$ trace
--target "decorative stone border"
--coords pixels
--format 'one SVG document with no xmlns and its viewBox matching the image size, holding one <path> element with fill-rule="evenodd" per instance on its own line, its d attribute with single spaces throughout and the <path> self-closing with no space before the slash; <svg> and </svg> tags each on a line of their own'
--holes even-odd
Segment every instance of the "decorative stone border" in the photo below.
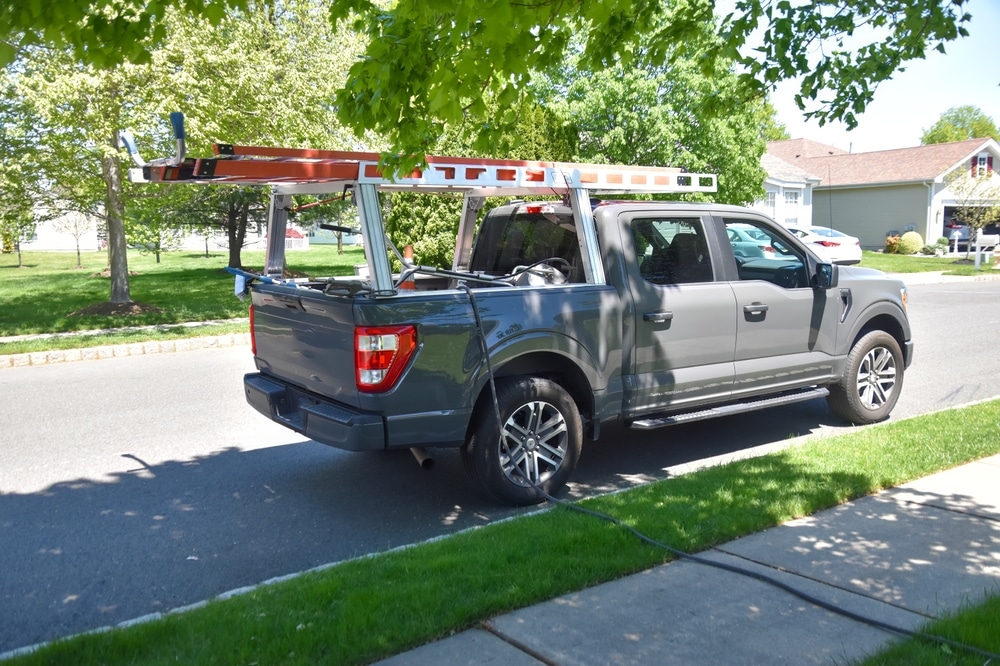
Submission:
<svg viewBox="0 0 1000 666">
<path fill-rule="evenodd" d="M 130 356 L 186 351 L 198 349 L 250 345 L 250 336 L 248 332 L 217 336 L 187 338 L 169 341 L 158 341 L 101 346 L 88 348 L 46 351 L 7 355 L 0 355 L 0 370 L 7 368 L 47 365 L 69 362 L 94 360 Z"/>
</svg>

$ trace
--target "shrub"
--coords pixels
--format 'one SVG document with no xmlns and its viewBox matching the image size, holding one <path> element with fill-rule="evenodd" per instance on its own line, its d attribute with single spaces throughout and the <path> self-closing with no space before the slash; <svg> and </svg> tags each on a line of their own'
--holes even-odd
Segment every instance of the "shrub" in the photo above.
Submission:
<svg viewBox="0 0 1000 666">
<path fill-rule="evenodd" d="M 949 239 L 943 236 L 936 241 L 937 246 L 942 246 L 946 248 L 950 245 L 950 243 Z"/>
<path fill-rule="evenodd" d="M 898 244 L 900 240 L 900 236 L 898 235 L 886 236 L 884 253 L 889 254 L 898 254 Z"/>
<path fill-rule="evenodd" d="M 910 231 L 903 234 L 898 242 L 896 251 L 898 254 L 909 255 L 917 253 L 924 245 L 923 237 L 916 231 Z"/>
<path fill-rule="evenodd" d="M 922 246 L 924 247 L 918 252 L 923 255 L 937 256 L 943 254 L 947 248 L 941 246 L 940 244 L 930 244 Z"/>
</svg>

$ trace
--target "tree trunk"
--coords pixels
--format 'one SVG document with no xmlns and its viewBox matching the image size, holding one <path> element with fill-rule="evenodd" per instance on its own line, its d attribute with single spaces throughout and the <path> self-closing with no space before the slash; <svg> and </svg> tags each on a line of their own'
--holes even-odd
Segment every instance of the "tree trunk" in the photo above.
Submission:
<svg viewBox="0 0 1000 666">
<path fill-rule="evenodd" d="M 238 236 L 237 209 L 236 203 L 231 201 L 227 213 L 226 229 L 229 252 L 229 266 L 235 268 L 242 268 L 241 257 L 242 242 L 239 241 Z"/>
<path fill-rule="evenodd" d="M 227 227 L 229 250 L 229 266 L 235 268 L 242 268 L 241 251 L 245 241 L 247 223 L 250 205 L 249 201 L 239 199 L 231 200 L 227 215 Z"/>
<path fill-rule="evenodd" d="M 117 149 L 119 136 L 116 130 L 110 142 L 114 150 L 110 151 L 102 157 L 102 173 L 106 188 L 106 208 L 110 277 L 110 303 L 123 304 L 131 302 L 127 261 L 127 251 L 126 238 L 123 220 L 124 214 L 124 206 L 121 196 L 122 188 L 120 164 Z"/>
</svg>

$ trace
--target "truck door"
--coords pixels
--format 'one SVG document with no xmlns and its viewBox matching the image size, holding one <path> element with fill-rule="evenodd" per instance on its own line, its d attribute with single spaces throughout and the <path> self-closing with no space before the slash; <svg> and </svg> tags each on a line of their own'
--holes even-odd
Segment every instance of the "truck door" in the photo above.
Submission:
<svg viewBox="0 0 1000 666">
<path fill-rule="evenodd" d="M 734 292 L 726 281 L 716 281 L 715 276 L 720 273 L 716 255 L 706 234 L 705 220 L 697 214 L 683 215 L 664 213 L 636 212 L 631 215 L 623 227 L 623 244 L 634 251 L 635 260 L 623 262 L 633 302 L 631 359 L 626 358 L 627 410 L 636 416 L 682 408 L 704 402 L 724 399 L 731 393 L 736 332 Z"/>
<path fill-rule="evenodd" d="M 789 241 L 787 235 L 764 221 L 751 217 L 725 216 L 724 221 L 735 256 L 738 278 L 731 283 L 737 302 L 737 337 L 733 394 L 734 398 L 777 389 L 807 386 L 827 379 L 831 376 L 838 312 L 837 290 L 812 289 L 810 276 L 815 262 L 806 252 Z"/>
</svg>

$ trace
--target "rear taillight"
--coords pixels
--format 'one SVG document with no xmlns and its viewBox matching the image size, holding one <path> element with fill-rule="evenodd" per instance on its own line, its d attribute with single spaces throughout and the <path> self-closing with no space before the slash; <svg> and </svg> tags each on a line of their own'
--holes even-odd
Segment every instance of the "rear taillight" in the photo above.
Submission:
<svg viewBox="0 0 1000 666">
<path fill-rule="evenodd" d="M 254 306 L 251 304 L 249 308 L 249 323 L 251 346 L 252 354 L 256 357 L 256 344 L 254 322 Z"/>
<path fill-rule="evenodd" d="M 355 359 L 356 381 L 358 390 L 364 392 L 379 392 L 391 389 L 399 378 L 416 348 L 416 328 L 412 325 L 382 327 L 355 327 Z"/>
<path fill-rule="evenodd" d="M 818 244 L 825 247 L 838 247 L 839 243 L 832 241 L 826 240 L 821 241 L 814 241 Z"/>
</svg>

